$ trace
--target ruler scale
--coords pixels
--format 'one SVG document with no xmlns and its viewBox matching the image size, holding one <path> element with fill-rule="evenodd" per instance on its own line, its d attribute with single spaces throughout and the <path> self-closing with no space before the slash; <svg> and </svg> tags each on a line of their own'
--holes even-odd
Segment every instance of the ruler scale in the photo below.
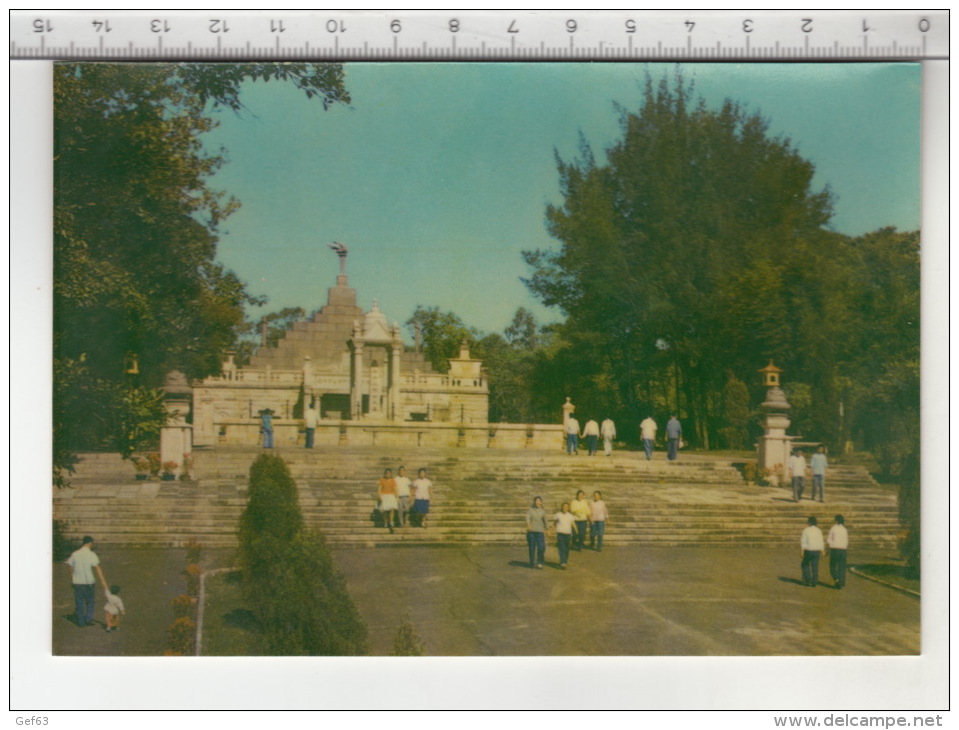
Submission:
<svg viewBox="0 0 959 730">
<path fill-rule="evenodd" d="M 574 10 L 522 11 L 137 11 L 11 10 L 10 15 L 10 58 L 14 60 L 155 61 L 220 60 L 360 61 L 364 60 L 521 61 L 850 61 L 937 60 L 949 58 L 949 12 L 944 10 L 860 10 L 596 11 Z"/>
</svg>

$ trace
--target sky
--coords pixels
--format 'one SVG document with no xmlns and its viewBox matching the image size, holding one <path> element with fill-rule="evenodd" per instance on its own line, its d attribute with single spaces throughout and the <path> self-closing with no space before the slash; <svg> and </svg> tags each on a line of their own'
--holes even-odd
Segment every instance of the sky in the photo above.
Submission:
<svg viewBox="0 0 959 730">
<path fill-rule="evenodd" d="M 546 205 L 561 203 L 555 154 L 568 160 L 576 155 L 581 134 L 599 155 L 621 137 L 616 103 L 637 111 L 646 69 L 656 78 L 674 73 L 674 64 L 578 63 L 351 63 L 344 66 L 352 105 L 325 110 L 287 84 L 248 84 L 243 91 L 244 112 L 217 112 L 219 127 L 204 138 L 209 150 L 225 149 L 228 162 L 212 179 L 211 186 L 234 195 L 243 205 L 226 223 L 217 252 L 220 260 L 269 303 L 253 315 L 301 305 L 308 313 L 322 306 L 338 271 L 338 259 L 326 246 L 337 240 L 349 248 L 347 272 L 365 310 L 376 300 L 389 319 L 403 324 L 419 304 L 457 313 L 465 323 L 487 333 L 504 331 L 519 306 L 532 310 L 540 323 L 559 320 L 559 313 L 540 306 L 520 280 L 529 273 L 520 253 L 524 250 L 558 247 L 545 228 Z M 816 169 L 813 190 L 829 186 L 836 200 L 832 229 L 854 236 L 886 226 L 912 231 L 919 228 L 921 70 L 919 64 L 682 64 L 683 73 L 711 109 L 730 98 L 769 121 L 769 136 L 786 138 Z"/>
</svg>

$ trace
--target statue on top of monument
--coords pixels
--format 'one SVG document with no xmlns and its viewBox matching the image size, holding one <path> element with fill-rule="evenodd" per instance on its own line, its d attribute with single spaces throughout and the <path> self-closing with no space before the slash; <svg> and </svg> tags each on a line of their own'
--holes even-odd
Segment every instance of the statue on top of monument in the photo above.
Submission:
<svg viewBox="0 0 959 730">
<path fill-rule="evenodd" d="M 335 242 L 329 245 L 329 248 L 335 251 L 339 257 L 340 263 L 340 274 L 345 276 L 345 263 L 348 252 L 348 250 L 346 246 L 339 242 Z"/>
</svg>

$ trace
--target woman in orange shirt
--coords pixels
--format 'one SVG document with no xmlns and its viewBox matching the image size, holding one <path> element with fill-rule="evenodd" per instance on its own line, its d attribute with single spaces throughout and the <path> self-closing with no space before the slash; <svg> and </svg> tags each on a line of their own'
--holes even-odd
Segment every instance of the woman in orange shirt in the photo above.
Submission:
<svg viewBox="0 0 959 730">
<path fill-rule="evenodd" d="M 383 515 L 385 524 L 389 529 L 390 533 L 394 532 L 394 525 L 397 524 L 397 514 L 399 506 L 397 496 L 397 486 L 391 469 L 386 469 L 383 476 L 378 482 L 378 492 L 380 504 L 380 509 Z"/>
</svg>

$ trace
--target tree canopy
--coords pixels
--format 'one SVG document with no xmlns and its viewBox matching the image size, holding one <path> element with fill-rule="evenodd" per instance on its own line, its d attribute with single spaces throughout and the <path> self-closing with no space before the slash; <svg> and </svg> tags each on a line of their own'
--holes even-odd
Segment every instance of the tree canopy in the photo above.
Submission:
<svg viewBox="0 0 959 730">
<path fill-rule="evenodd" d="M 716 111 L 694 97 L 692 87 L 679 75 L 671 81 L 646 79 L 643 103 L 638 111 L 621 110 L 622 138 L 608 149 L 602 162 L 585 141 L 576 160 L 557 159 L 563 203 L 546 208 L 547 226 L 559 247 L 523 253 L 531 272 L 525 283 L 542 302 L 566 314 L 553 364 L 566 367 L 588 399 L 602 409 L 635 417 L 648 410 L 666 418 L 668 410 L 683 416 L 692 441 L 705 448 L 744 442 L 741 381 L 751 385 L 754 404 L 760 394 L 753 374 L 771 358 L 787 371 L 786 383 L 806 386 L 811 399 L 803 434 L 838 446 L 841 439 L 840 404 L 855 411 L 853 393 L 843 394 L 844 382 L 879 377 L 883 367 L 865 355 L 877 347 L 894 360 L 909 360 L 907 340 L 917 333 L 918 260 L 908 260 L 908 249 L 918 236 L 889 230 L 855 240 L 829 230 L 833 198 L 828 188 L 813 190 L 814 166 L 797 152 L 788 139 L 769 136 L 767 121 L 729 99 Z M 875 288 L 893 258 L 905 279 L 884 298 Z M 884 317 L 899 308 L 892 320 L 900 325 L 892 340 L 882 335 Z M 730 432 L 730 415 L 738 425 Z"/>
<path fill-rule="evenodd" d="M 175 368 L 196 379 L 219 371 L 223 352 L 232 344 L 243 321 L 243 305 L 257 301 L 232 272 L 215 261 L 220 226 L 240 203 L 209 186 L 211 177 L 224 162 L 223 154 L 208 154 L 200 138 L 217 124 L 212 113 L 218 108 L 240 111 L 243 83 L 274 80 L 293 84 L 325 105 L 350 102 L 338 64 L 97 64 L 63 63 L 54 66 L 54 299 L 55 439 L 59 450 L 100 447 L 113 436 L 109 404 L 102 399 L 104 389 L 119 393 L 134 385 L 148 390 L 161 384 L 166 373 Z M 133 355 L 137 361 L 137 382 L 125 381 L 124 364 Z"/>
</svg>

